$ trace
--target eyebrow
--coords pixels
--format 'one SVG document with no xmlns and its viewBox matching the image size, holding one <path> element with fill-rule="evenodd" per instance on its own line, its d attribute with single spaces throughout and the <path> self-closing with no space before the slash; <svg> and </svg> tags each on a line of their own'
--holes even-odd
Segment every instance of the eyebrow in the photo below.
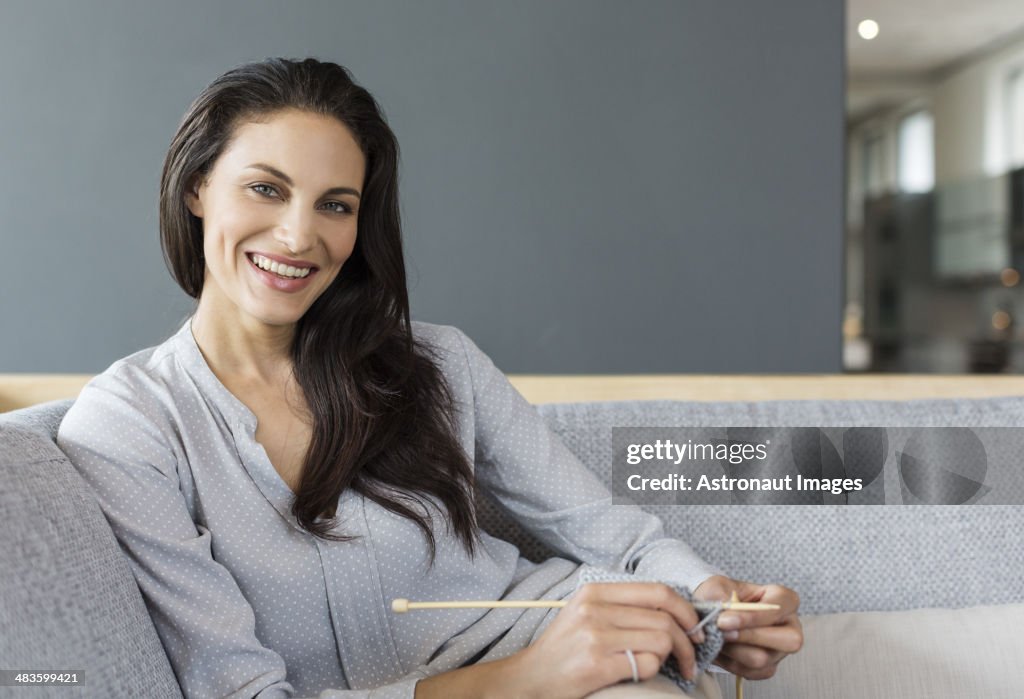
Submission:
<svg viewBox="0 0 1024 699">
<path fill-rule="evenodd" d="M 255 163 L 247 166 L 247 168 L 260 169 L 280 179 L 290 186 L 294 186 L 293 180 L 284 173 L 270 165 L 263 163 Z M 325 191 L 323 195 L 347 194 L 355 196 L 357 198 L 361 198 L 359 191 L 349 187 L 335 187 Z"/>
</svg>

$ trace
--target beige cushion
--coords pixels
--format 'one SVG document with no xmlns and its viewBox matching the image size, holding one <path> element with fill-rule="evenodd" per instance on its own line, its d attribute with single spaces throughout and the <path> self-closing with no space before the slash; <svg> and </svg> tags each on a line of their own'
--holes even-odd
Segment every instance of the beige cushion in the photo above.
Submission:
<svg viewBox="0 0 1024 699">
<path fill-rule="evenodd" d="M 1009 699 L 1024 696 L 1024 603 L 959 609 L 924 609 L 908 611 L 844 613 L 802 617 L 805 639 L 803 650 L 783 661 L 774 677 L 765 681 L 744 681 L 744 699 L 896 698 L 901 699 Z M 731 675 L 719 677 L 726 699 L 734 697 L 734 679 Z"/>
</svg>

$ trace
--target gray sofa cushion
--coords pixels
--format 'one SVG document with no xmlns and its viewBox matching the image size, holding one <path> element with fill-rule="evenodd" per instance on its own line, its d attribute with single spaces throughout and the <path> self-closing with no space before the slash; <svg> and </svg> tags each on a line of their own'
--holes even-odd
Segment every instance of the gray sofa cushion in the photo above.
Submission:
<svg viewBox="0 0 1024 699">
<path fill-rule="evenodd" d="M 52 440 L 60 420 L 71 401 L 64 401 L 0 416 L 0 518 L 0 612 L 0 652 L 3 668 L 42 671 L 84 671 L 84 685 L 77 688 L 60 687 L 0 688 L 0 696 L 22 696 L 26 691 L 37 697 L 181 697 L 181 693 L 126 560 L 95 501 L 89 496 L 84 482 Z"/>
</svg>

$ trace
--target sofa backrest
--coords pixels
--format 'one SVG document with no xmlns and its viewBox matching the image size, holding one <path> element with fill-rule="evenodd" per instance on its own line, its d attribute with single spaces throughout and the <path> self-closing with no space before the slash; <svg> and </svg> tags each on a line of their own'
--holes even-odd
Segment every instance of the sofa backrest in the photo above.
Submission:
<svg viewBox="0 0 1024 699">
<path fill-rule="evenodd" d="M 746 505 L 684 506 L 644 505 L 664 521 L 666 531 L 692 545 L 704 558 L 737 578 L 783 584 L 800 592 L 803 614 L 935 607 L 962 608 L 976 605 L 1024 602 L 1024 552 L 1020 532 L 1024 530 L 1024 505 L 978 505 Z M 1024 396 L 961 400 L 700 402 L 662 401 L 548 404 L 537 408 L 564 443 L 609 484 L 612 459 L 611 428 L 631 426 L 737 426 L 1024 427 Z M 1024 465 L 1016 471 L 1018 494 L 1024 479 Z M 505 521 L 501 527 L 510 537 L 515 526 Z"/>
</svg>

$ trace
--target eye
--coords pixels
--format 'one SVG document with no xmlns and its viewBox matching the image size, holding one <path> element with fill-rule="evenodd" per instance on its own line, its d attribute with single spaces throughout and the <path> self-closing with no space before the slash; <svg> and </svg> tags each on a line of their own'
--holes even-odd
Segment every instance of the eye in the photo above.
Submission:
<svg viewBox="0 0 1024 699">
<path fill-rule="evenodd" d="M 276 189 L 268 184 L 261 183 L 257 183 L 250 186 L 250 190 L 251 189 L 262 195 L 267 196 L 274 194 L 276 194 Z"/>
<path fill-rule="evenodd" d="M 352 207 L 345 202 L 337 201 L 329 201 L 323 205 L 327 207 L 333 207 L 329 209 L 335 213 L 352 213 Z"/>
</svg>

